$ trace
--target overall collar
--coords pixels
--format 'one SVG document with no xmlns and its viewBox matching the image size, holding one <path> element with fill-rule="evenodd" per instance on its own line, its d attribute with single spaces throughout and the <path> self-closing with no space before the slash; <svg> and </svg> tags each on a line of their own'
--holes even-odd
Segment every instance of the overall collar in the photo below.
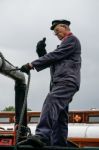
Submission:
<svg viewBox="0 0 99 150">
<path fill-rule="evenodd" d="M 71 33 L 70 31 L 62 40 L 62 42 L 68 38 L 69 36 L 73 35 L 72 31 Z"/>
</svg>

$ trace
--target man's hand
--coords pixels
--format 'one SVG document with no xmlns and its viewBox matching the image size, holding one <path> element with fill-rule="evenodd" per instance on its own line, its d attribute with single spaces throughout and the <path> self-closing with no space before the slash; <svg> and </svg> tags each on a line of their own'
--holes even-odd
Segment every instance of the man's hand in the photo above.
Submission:
<svg viewBox="0 0 99 150">
<path fill-rule="evenodd" d="M 24 72 L 25 73 L 29 74 L 30 70 L 34 68 L 33 67 L 32 64 L 26 63 L 28 64 L 23 65 L 20 69 L 20 71 Z"/>
<path fill-rule="evenodd" d="M 46 46 L 46 42 L 45 44 L 46 38 L 43 38 L 42 40 L 38 42 L 36 47 L 36 51 L 39 57 L 43 56 L 47 53 L 45 48 Z"/>
</svg>

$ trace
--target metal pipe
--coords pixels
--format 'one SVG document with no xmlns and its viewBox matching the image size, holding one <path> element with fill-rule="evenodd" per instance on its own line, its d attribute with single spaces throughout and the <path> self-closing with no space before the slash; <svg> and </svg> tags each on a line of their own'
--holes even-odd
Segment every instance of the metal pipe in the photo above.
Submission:
<svg viewBox="0 0 99 150">
<path fill-rule="evenodd" d="M 3 54 L 0 51 L 0 73 L 15 80 L 15 112 L 16 124 L 19 124 L 20 116 L 22 109 L 23 103 L 24 105 L 24 100 L 26 88 L 25 78 L 24 73 L 20 72 L 19 68 L 18 68 L 14 66 L 8 61 L 4 58 Z M 22 123 L 22 126 L 25 126 L 26 128 L 27 124 L 27 100 L 24 107 L 25 110 L 24 111 Z M 23 134 L 24 136 L 25 132 L 23 129 L 21 132 L 22 136 Z"/>
<path fill-rule="evenodd" d="M 2 64 L 3 66 L 3 61 L 1 57 L 0 58 L 0 73 L 11 78 L 15 80 L 20 80 L 24 85 L 25 83 L 25 77 L 23 73 L 18 70 L 17 69 L 18 68 L 14 66 L 9 62 L 5 59 L 4 60 L 5 65 L 3 69 L 4 70 L 1 70 Z M 12 69 L 16 69 L 16 70 L 14 70 Z M 11 71 L 12 70 L 14 71 Z"/>
</svg>

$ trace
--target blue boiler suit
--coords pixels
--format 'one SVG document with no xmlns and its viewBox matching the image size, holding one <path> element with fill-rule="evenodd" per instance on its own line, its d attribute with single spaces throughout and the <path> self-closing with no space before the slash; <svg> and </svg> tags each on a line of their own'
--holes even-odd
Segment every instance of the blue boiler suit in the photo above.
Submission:
<svg viewBox="0 0 99 150">
<path fill-rule="evenodd" d="M 34 68 L 38 71 L 40 71 L 49 67 L 50 67 L 51 77 L 51 84 L 50 91 L 47 96 L 44 102 L 41 113 L 39 122 L 36 129 L 36 135 L 42 137 L 42 141 L 46 142 L 49 145 L 65 146 L 67 145 L 66 141 L 68 134 L 68 110 L 69 104 L 72 100 L 74 94 L 79 90 L 80 84 L 80 78 L 81 58 L 81 46 L 79 41 L 77 37 L 76 37 L 72 34 L 71 34 L 65 38 L 64 39 L 58 47 L 52 52 L 48 53 L 36 60 L 32 62 Z"/>
</svg>

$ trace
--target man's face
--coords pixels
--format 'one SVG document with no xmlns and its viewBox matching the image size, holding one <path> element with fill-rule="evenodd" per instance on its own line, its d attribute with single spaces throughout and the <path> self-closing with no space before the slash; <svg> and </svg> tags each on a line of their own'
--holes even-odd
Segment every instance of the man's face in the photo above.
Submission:
<svg viewBox="0 0 99 150">
<path fill-rule="evenodd" d="M 56 27 L 54 29 L 54 34 L 59 38 L 57 39 L 61 40 L 67 35 L 67 31 L 65 27 L 60 24 L 56 25 Z"/>
</svg>

